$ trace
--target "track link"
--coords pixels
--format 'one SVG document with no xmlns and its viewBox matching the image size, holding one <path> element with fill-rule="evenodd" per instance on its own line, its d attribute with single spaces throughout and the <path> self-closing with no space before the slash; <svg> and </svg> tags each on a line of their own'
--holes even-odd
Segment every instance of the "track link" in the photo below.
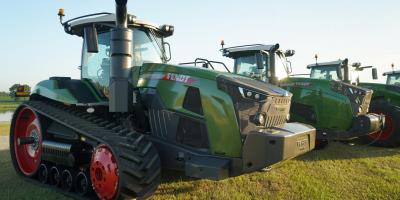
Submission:
<svg viewBox="0 0 400 200">
<path fill-rule="evenodd" d="M 117 158 L 119 177 L 119 183 L 117 199 L 134 198 L 145 198 L 151 195 L 157 188 L 160 181 L 161 169 L 161 165 L 157 150 L 144 134 L 129 130 L 116 122 L 108 121 L 95 115 L 80 111 L 75 108 L 52 102 L 51 101 L 29 101 L 21 105 L 30 108 L 39 114 L 46 117 L 71 129 L 80 134 L 81 137 L 84 137 L 93 142 L 94 141 L 98 144 L 106 144 Z M 67 193 L 63 193 L 67 195 L 76 198 L 76 194 Z"/>
</svg>

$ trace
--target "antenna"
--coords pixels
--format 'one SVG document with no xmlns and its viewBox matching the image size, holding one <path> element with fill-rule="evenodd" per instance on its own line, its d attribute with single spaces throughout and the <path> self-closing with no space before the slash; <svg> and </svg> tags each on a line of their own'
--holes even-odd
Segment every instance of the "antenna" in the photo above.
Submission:
<svg viewBox="0 0 400 200">
<path fill-rule="evenodd" d="M 394 63 L 391 64 L 392 70 L 393 72 L 394 70 Z"/>
<path fill-rule="evenodd" d="M 314 59 L 315 57 L 316 66 L 318 63 L 318 54 L 315 54 Z"/>
</svg>

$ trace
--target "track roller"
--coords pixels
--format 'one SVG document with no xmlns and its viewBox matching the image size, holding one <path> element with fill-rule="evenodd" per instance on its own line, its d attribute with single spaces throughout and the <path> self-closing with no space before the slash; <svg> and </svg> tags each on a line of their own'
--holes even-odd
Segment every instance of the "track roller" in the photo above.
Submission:
<svg viewBox="0 0 400 200">
<path fill-rule="evenodd" d="M 74 187 L 73 186 L 74 181 L 73 180 L 73 176 L 70 170 L 67 169 L 63 170 L 63 171 L 61 175 L 60 182 L 61 188 L 65 191 L 69 192 L 73 190 Z"/>
<path fill-rule="evenodd" d="M 55 166 L 54 166 L 50 169 L 49 178 L 49 183 L 52 185 L 58 186 L 60 183 L 60 173 L 57 167 Z"/>
<path fill-rule="evenodd" d="M 38 180 L 42 183 L 47 183 L 49 175 L 49 172 L 47 166 L 45 164 L 41 164 L 38 171 Z"/>
<path fill-rule="evenodd" d="M 81 196 L 85 196 L 92 192 L 90 180 L 85 172 L 80 172 L 76 175 L 75 180 L 75 190 L 77 194 Z"/>
</svg>

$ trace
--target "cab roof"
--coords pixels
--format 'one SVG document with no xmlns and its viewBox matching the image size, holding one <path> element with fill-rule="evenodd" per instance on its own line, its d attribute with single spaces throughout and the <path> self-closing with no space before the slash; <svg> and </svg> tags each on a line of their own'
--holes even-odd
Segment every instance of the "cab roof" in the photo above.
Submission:
<svg viewBox="0 0 400 200">
<path fill-rule="evenodd" d="M 93 24 L 105 25 L 110 26 L 115 26 L 116 16 L 115 14 L 111 13 L 106 13 L 102 12 L 104 13 L 97 13 L 83 16 L 72 19 L 67 21 L 63 23 L 64 29 L 65 27 L 65 32 L 72 35 L 83 36 L 83 28 L 88 25 Z M 157 32 L 161 32 L 161 26 L 157 25 L 157 24 L 146 21 L 145 20 L 137 19 L 136 16 L 128 14 L 128 26 L 141 27 L 152 29 Z"/>
<path fill-rule="evenodd" d="M 325 66 L 330 65 L 341 65 L 343 64 L 345 60 L 336 60 L 338 61 L 324 62 L 323 62 L 312 64 L 307 65 L 307 68 L 310 69 L 312 68 Z"/>
<path fill-rule="evenodd" d="M 279 48 L 279 44 L 272 45 L 258 44 L 253 44 L 251 45 L 246 45 L 230 47 L 222 49 L 220 50 L 222 51 L 224 56 L 229 57 L 236 57 L 234 56 L 240 54 L 245 53 L 251 53 L 259 51 L 270 51 L 276 48 L 277 49 Z"/>
<path fill-rule="evenodd" d="M 396 71 L 386 72 L 383 74 L 384 76 L 389 75 L 395 75 L 399 74 L 400 76 L 400 70 L 398 70 Z"/>
</svg>

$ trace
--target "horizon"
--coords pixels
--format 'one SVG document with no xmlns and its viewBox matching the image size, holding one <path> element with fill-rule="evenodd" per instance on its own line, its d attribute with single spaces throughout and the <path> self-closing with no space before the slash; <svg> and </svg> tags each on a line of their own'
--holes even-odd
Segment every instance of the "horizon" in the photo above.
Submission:
<svg viewBox="0 0 400 200">
<path fill-rule="evenodd" d="M 350 63 L 360 62 L 364 65 L 371 65 L 378 68 L 379 81 L 372 81 L 384 83 L 386 79 L 381 75 L 387 71 L 391 71 L 391 63 L 395 63 L 395 70 L 400 70 L 400 42 L 398 38 L 400 31 L 396 19 L 400 19 L 400 14 L 397 10 L 400 2 L 388 0 L 384 3 L 373 1 L 357 1 L 349 2 L 342 0 L 332 2 L 311 0 L 299 2 L 284 2 L 253 0 L 243 3 L 222 1 L 214 2 L 209 0 L 200 2 L 160 1 L 128 1 L 128 12 L 141 18 L 160 24 L 171 24 L 175 26 L 175 35 L 166 40 L 171 43 L 172 53 L 172 59 L 170 63 L 178 63 L 192 61 L 198 57 L 202 57 L 225 62 L 228 66 L 232 67 L 232 61 L 223 57 L 219 51 L 220 47 L 220 40 L 224 39 L 227 47 L 238 45 L 258 43 L 273 44 L 280 42 L 282 49 L 293 49 L 297 52 L 291 59 L 294 74 L 307 73 L 306 65 L 316 62 L 313 55 L 319 54 L 318 62 L 324 62 L 348 58 Z M 100 1 L 90 0 L 78 3 L 64 0 L 55 2 L 47 0 L 39 3 L 23 4 L 13 2 L 3 3 L 0 14 L 3 19 L 3 27 L 9 27 L 0 33 L 3 39 L 0 51 L 2 58 L 1 68 L 4 72 L 0 75 L 0 91 L 8 92 L 8 88 L 16 83 L 27 84 L 33 87 L 38 81 L 45 80 L 52 76 L 69 76 L 73 78 L 80 78 L 80 73 L 79 69 L 82 40 L 78 37 L 65 34 L 59 22 L 57 14 L 58 8 L 63 7 L 66 15 L 65 20 L 91 13 L 107 11 L 114 12 L 114 1 Z M 198 9 L 205 5 L 207 9 Z"/>
</svg>

